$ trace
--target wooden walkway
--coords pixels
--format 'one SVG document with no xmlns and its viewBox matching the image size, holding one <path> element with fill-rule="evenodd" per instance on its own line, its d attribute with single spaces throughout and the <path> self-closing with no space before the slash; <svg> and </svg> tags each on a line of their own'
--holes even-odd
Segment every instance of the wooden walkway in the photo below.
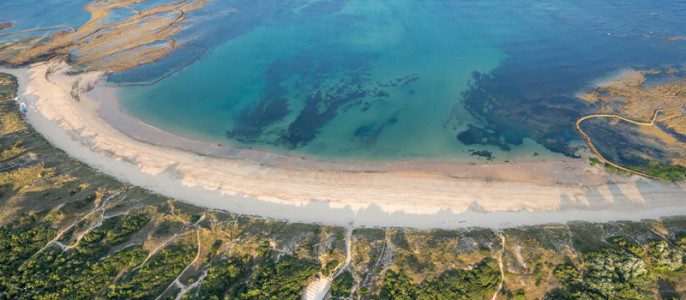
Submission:
<svg viewBox="0 0 686 300">
<path fill-rule="evenodd" d="M 613 118 L 621 120 L 630 123 L 641 126 L 654 126 L 655 121 L 657 117 L 659 110 L 656 110 L 650 122 L 642 122 L 629 119 L 622 116 L 611 114 L 596 114 L 583 117 L 578 120 L 575 125 L 577 129 L 581 134 L 590 148 L 596 155 L 601 161 L 614 167 L 621 170 L 647 177 L 662 180 L 660 178 L 653 176 L 640 172 L 628 169 L 612 162 L 603 157 L 593 144 L 590 138 L 580 127 L 580 123 L 586 120 L 594 118 Z"/>
</svg>

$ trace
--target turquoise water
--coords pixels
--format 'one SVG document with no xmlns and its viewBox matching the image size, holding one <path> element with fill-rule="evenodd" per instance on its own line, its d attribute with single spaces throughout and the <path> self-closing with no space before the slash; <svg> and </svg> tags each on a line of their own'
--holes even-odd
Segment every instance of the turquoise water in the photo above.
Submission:
<svg viewBox="0 0 686 300">
<path fill-rule="evenodd" d="M 201 59 L 183 70 L 151 87 L 124 88 L 120 91 L 121 105 L 132 115 L 161 128 L 235 147 L 260 149 L 327 159 L 365 159 L 449 158 L 464 155 L 465 146 L 455 138 L 456 128 L 445 129 L 452 109 L 475 69 L 486 73 L 495 67 L 507 56 L 495 46 L 480 37 L 490 29 L 462 24 L 460 15 L 443 13 L 441 7 L 420 4 L 350 1 L 334 13 L 309 15 L 300 7 L 271 18 L 248 32 L 213 48 Z M 307 99 L 321 91 L 331 104 L 318 106 L 320 113 L 305 114 Z M 284 140 L 290 127 L 299 117 L 313 132 Z M 281 100 L 284 104 L 278 108 L 289 112 L 260 113 L 258 109 Z M 236 130 L 234 138 L 228 140 L 226 132 Z M 344 91 L 337 90 L 346 86 L 355 88 Z M 396 84 L 398 79 L 411 82 Z M 333 112 L 323 113 L 329 107 Z"/>
<path fill-rule="evenodd" d="M 129 114 L 159 128 L 206 141 L 239 148 L 265 150 L 288 155 L 338 161 L 361 160 L 387 161 L 410 160 L 465 161 L 487 159 L 489 155 L 503 161 L 538 156 L 557 158 L 576 157 L 583 142 L 573 126 L 576 119 L 599 108 L 579 101 L 575 96 L 594 87 L 594 83 L 632 69 L 681 69 L 686 59 L 686 40 L 667 41 L 669 37 L 686 36 L 686 1 L 625 1 L 610 3 L 586 0 L 520 1 L 493 0 L 481 1 L 431 1 L 327 0 L 313 1 L 263 0 L 210 1 L 203 9 L 189 13 L 187 29 L 175 37 L 183 46 L 161 61 L 109 76 L 110 84 L 156 84 L 116 88 L 120 106 Z M 87 20 L 88 14 L 77 9 L 83 2 L 55 1 L 41 3 L 37 12 L 15 3 L 0 2 L 0 11 L 17 11 L 16 17 L 0 16 L 0 20 L 14 20 L 17 29 L 63 25 L 78 26 Z M 166 1 L 157 0 L 131 5 L 140 10 Z M 40 18 L 38 14 L 50 14 L 50 7 L 59 7 L 54 18 Z"/>
</svg>

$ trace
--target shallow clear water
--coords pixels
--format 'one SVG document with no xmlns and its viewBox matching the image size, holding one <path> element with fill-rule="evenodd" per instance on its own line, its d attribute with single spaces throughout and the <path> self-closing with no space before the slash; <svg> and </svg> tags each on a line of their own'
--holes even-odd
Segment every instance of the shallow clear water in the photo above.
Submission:
<svg viewBox="0 0 686 300">
<path fill-rule="evenodd" d="M 444 126 L 474 70 L 489 72 L 506 56 L 503 52 L 483 38 L 483 34 L 497 34 L 498 27 L 484 28 L 477 24 L 464 24 L 462 20 L 474 16 L 444 12 L 441 6 L 421 5 L 408 2 L 388 4 L 351 1 L 340 6 L 340 10 L 326 14 L 308 12 L 308 6 L 286 11 L 263 21 L 261 25 L 212 49 L 194 64 L 151 87 L 124 88 L 119 94 L 127 112 L 156 126 L 238 147 L 249 147 L 329 159 L 440 157 L 445 158 L 463 155 L 464 147 L 456 138 L 456 130 Z M 270 103 L 282 103 L 270 113 L 260 113 Z M 319 92 L 323 97 L 315 104 L 307 104 Z M 227 139 L 226 131 L 235 131 L 234 138 Z M 292 128 L 297 119 L 303 128 Z M 300 135 L 288 133 L 305 131 Z M 303 113 L 314 108 L 315 112 Z"/>
<path fill-rule="evenodd" d="M 160 62 L 110 76 L 111 84 L 150 83 L 171 74 L 154 85 L 118 88 L 119 103 L 127 113 L 157 127 L 191 137 L 240 148 L 256 149 L 326 160 L 420 160 L 459 161 L 485 158 L 470 155 L 484 149 L 500 160 L 537 156 L 557 157 L 574 156 L 582 140 L 573 128 L 576 118 L 596 109 L 574 97 L 601 81 L 631 69 L 675 67 L 679 70 L 686 59 L 686 41 L 666 41 L 667 37 L 686 36 L 686 1 L 623 1 L 615 3 L 592 1 L 390 1 L 368 0 L 287 1 L 281 0 L 241 1 L 214 1 L 189 15 L 190 27 L 176 38 L 185 45 Z M 4 2 L 0 9 L 27 10 Z M 132 5 L 140 9 L 162 1 Z"/>
</svg>

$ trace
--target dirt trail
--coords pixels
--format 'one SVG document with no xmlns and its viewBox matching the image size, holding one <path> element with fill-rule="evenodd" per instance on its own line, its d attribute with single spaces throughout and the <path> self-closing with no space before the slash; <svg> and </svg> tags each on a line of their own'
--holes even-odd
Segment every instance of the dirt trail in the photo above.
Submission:
<svg viewBox="0 0 686 300">
<path fill-rule="evenodd" d="M 200 255 L 200 232 L 196 227 L 197 251 L 196 256 L 193 261 L 186 266 L 179 274 L 174 280 L 155 300 L 161 299 L 162 296 L 169 290 L 175 286 L 181 289 L 181 292 L 177 295 L 175 299 L 179 299 L 194 285 L 186 286 L 180 282 L 181 276 L 199 259 Z M 196 283 L 201 282 L 202 278 L 196 282 Z"/>
<path fill-rule="evenodd" d="M 101 224 L 106 212 L 105 207 L 110 200 L 122 192 L 121 190 L 120 190 L 104 199 L 100 205 L 91 211 L 86 214 L 78 220 L 69 226 L 58 232 L 56 236 L 42 248 L 36 252 L 36 254 L 40 253 L 46 249 L 57 243 L 64 233 L 68 231 L 75 226 L 89 217 L 101 211 L 101 215 L 98 221 L 93 224 L 86 229 L 81 236 L 78 237 L 76 242 L 73 246 L 60 247 L 64 250 L 67 250 L 77 246 L 83 236 L 90 231 Z"/>
<path fill-rule="evenodd" d="M 344 264 L 334 276 L 322 278 L 307 285 L 304 289 L 302 297 L 303 300 L 323 300 L 328 294 L 331 288 L 331 284 L 333 280 L 344 272 L 347 268 L 351 260 L 351 250 L 350 252 L 351 242 L 350 244 L 353 227 L 353 223 L 352 222 L 348 224 L 346 236 L 346 259 Z"/>
<path fill-rule="evenodd" d="M 205 219 L 205 214 L 203 214 L 199 219 L 197 222 L 184 228 L 180 231 L 171 237 L 166 241 L 150 252 L 144 261 L 139 265 L 130 271 L 132 272 L 143 267 L 147 262 L 150 258 L 152 258 L 155 254 L 168 245 L 187 232 L 188 229 L 196 227 L 197 225 Z"/>
<path fill-rule="evenodd" d="M 344 264 L 340 270 L 334 275 L 332 279 L 334 279 L 343 273 L 346 269 L 351 261 L 351 242 L 350 244 L 353 226 L 353 223 L 352 222 L 348 224 L 346 236 L 346 259 Z"/>
<path fill-rule="evenodd" d="M 498 232 L 498 234 L 502 241 L 502 249 L 501 254 L 498 258 L 499 265 L 501 276 L 501 281 L 499 284 L 495 294 L 493 295 L 492 300 L 496 299 L 500 291 L 501 291 L 504 280 L 504 275 L 503 258 L 505 253 L 506 247 L 506 242 L 504 234 L 502 232 Z"/>
</svg>

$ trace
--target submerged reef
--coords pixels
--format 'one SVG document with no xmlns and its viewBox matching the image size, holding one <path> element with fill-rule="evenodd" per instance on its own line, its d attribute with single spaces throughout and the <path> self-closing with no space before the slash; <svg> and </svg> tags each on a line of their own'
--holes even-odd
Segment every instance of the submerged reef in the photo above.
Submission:
<svg viewBox="0 0 686 300">
<path fill-rule="evenodd" d="M 474 145 L 474 144 L 498 146 L 503 151 L 508 151 L 511 149 L 509 145 L 502 141 L 501 134 L 497 133 L 492 129 L 484 129 L 474 126 L 470 124 L 468 129 L 459 133 L 456 138 L 461 142 L 466 145 Z"/>
<path fill-rule="evenodd" d="M 457 134 L 457 138 L 462 142 L 468 145 L 476 144 L 497 146 L 505 151 L 509 149 L 509 145 L 522 145 L 524 137 L 530 137 L 551 151 L 563 154 L 570 157 L 580 157 L 575 153 L 578 147 L 570 146 L 570 142 L 578 138 L 573 126 L 574 122 L 588 109 L 587 105 L 573 98 L 559 95 L 555 96 L 530 98 L 518 87 L 501 78 L 497 68 L 489 74 L 474 72 L 468 89 L 462 93 L 465 108 L 483 122 L 483 128 L 470 125 L 468 129 Z"/>
<path fill-rule="evenodd" d="M 391 126 L 397 122 L 397 116 L 400 111 L 396 111 L 393 115 L 384 122 L 377 124 L 377 122 L 370 124 L 363 125 L 357 128 L 354 133 L 355 137 L 358 138 L 363 145 L 370 145 L 375 143 L 379 134 L 386 126 Z"/>
<path fill-rule="evenodd" d="M 281 126 L 275 129 L 276 139 L 268 141 L 292 149 L 306 144 L 315 138 L 320 127 L 336 116 L 338 108 L 345 104 L 370 96 L 384 95 L 377 89 L 369 88 L 367 79 L 371 70 L 368 64 L 371 56 L 361 55 L 350 57 L 330 48 L 303 52 L 297 56 L 276 60 L 271 64 L 265 75 L 267 83 L 259 100 L 242 114 L 235 127 L 227 132 L 226 136 L 242 142 L 254 142 L 259 140 L 270 125 L 282 120 L 291 113 L 292 102 L 299 98 L 304 99 L 303 107 L 297 114 L 294 120 L 286 126 Z"/>
<path fill-rule="evenodd" d="M 492 152 L 485 150 L 476 150 L 470 149 L 469 151 L 470 155 L 474 156 L 478 156 L 483 157 L 490 161 L 491 159 L 492 161 L 495 157 Z"/>
<path fill-rule="evenodd" d="M 364 113 L 374 104 L 388 99 L 391 95 L 388 89 L 407 86 L 420 78 L 415 75 L 407 75 L 384 82 L 372 82 L 371 77 L 372 69 L 370 62 L 378 56 L 371 54 L 360 54 L 348 53 L 330 46 L 306 51 L 295 56 L 282 58 L 273 62 L 264 75 L 267 83 L 258 100 L 244 110 L 233 128 L 226 131 L 225 137 L 245 143 L 261 142 L 278 145 L 291 150 L 304 146 L 316 138 L 321 128 L 341 111 L 357 109 Z M 362 125 L 353 133 L 366 145 L 373 143 L 383 127 L 396 124 L 398 110 L 389 119 L 377 125 L 371 124 Z"/>
</svg>

